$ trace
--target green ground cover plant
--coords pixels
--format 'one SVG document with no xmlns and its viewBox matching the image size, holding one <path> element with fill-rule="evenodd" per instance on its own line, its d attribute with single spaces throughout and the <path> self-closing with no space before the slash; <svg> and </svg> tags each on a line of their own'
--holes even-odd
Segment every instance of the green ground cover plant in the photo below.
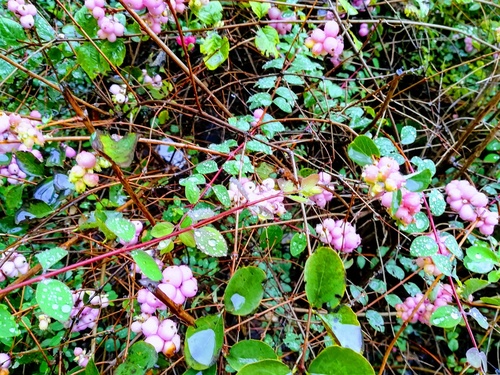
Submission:
<svg viewBox="0 0 500 375">
<path fill-rule="evenodd" d="M 0 374 L 183 374 L 187 375 L 252 374 L 366 375 L 376 374 L 491 374 L 500 372 L 498 326 L 500 263 L 497 228 L 500 197 L 499 139 L 500 3 L 495 0 L 396 1 L 352 0 L 221 1 L 211 0 L 39 0 L 0 1 Z"/>
</svg>

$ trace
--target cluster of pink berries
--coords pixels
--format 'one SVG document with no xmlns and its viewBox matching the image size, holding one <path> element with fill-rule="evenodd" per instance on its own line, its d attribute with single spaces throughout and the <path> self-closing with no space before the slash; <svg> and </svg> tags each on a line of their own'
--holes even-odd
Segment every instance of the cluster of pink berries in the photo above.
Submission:
<svg viewBox="0 0 500 375">
<path fill-rule="evenodd" d="M 90 11 L 98 23 L 99 29 L 97 33 L 100 39 L 106 39 L 110 42 L 115 42 L 117 38 L 124 35 L 125 27 L 113 16 L 106 16 L 104 7 L 105 5 L 105 0 L 86 0 L 85 3 L 86 8 Z"/>
<path fill-rule="evenodd" d="M 405 321 L 409 320 L 411 315 L 410 323 L 420 322 L 426 324 L 430 324 L 429 320 L 433 312 L 439 307 L 447 305 L 453 301 L 452 287 L 447 284 L 437 285 L 438 290 L 436 298 L 431 302 L 428 298 L 424 298 L 423 294 L 419 293 L 414 297 L 408 297 L 403 303 L 395 305 L 397 312 L 397 316 Z M 418 304 L 422 301 L 423 298 L 424 300 L 414 314 L 413 311 Z"/>
<path fill-rule="evenodd" d="M 0 282 L 5 281 L 7 277 L 14 278 L 27 273 L 29 269 L 29 265 L 24 255 L 15 252 L 6 257 L 4 254 L 0 260 Z"/>
<path fill-rule="evenodd" d="M 362 174 L 362 178 L 369 186 L 369 193 L 372 197 L 376 197 L 380 199 L 383 206 L 387 208 L 392 217 L 406 225 L 410 224 L 414 219 L 415 214 L 421 210 L 421 193 L 411 192 L 403 188 L 406 180 L 404 176 L 400 173 L 398 163 L 392 157 L 382 157 L 373 164 L 366 166 Z M 393 193 L 400 188 L 402 195 L 402 199 L 399 207 L 396 212 L 391 212 L 391 208 Z"/>
<path fill-rule="evenodd" d="M 251 122 L 252 127 L 253 126 L 257 126 L 262 121 L 264 114 L 264 110 L 260 108 L 253 110 L 253 115 L 254 121 Z"/>
<path fill-rule="evenodd" d="M 73 307 L 70 314 L 70 319 L 64 324 L 66 328 L 72 327 L 72 332 L 78 332 L 87 329 L 92 329 L 95 325 L 99 316 L 100 308 L 104 308 L 109 305 L 109 301 L 107 295 L 97 295 L 92 291 L 86 291 L 76 292 L 76 291 L 72 293 L 73 299 Z M 91 297 L 88 302 L 92 306 L 86 306 L 84 302 L 85 295 L 89 295 Z"/>
<path fill-rule="evenodd" d="M 465 37 L 464 39 L 465 47 L 465 51 L 470 54 L 470 53 L 474 52 L 475 49 L 473 45 L 473 39 L 470 37 Z"/>
<path fill-rule="evenodd" d="M 447 202 L 450 206 L 452 210 L 459 214 L 460 218 L 465 221 L 474 222 L 477 220 L 476 226 L 483 235 L 492 235 L 494 228 L 498 223 L 498 212 L 491 211 L 487 208 L 488 202 L 487 196 L 483 193 L 478 192 L 478 190 L 466 180 L 453 180 L 446 186 L 445 190 L 447 194 Z"/>
<path fill-rule="evenodd" d="M 154 33 L 159 34 L 161 31 L 161 26 L 169 21 L 170 9 L 167 3 L 163 0 L 128 0 L 127 4 L 133 9 L 139 11 L 146 8 L 147 12 L 142 17 Z M 170 5 L 176 13 L 181 13 L 185 11 L 186 7 L 185 0 L 166 0 L 170 1 Z"/>
<path fill-rule="evenodd" d="M 406 225 L 408 225 L 413 222 L 415 214 L 419 212 L 422 208 L 421 201 L 422 198 L 421 193 L 411 192 L 401 187 L 402 198 L 399 206 L 396 212 L 391 212 L 391 206 L 394 192 L 387 192 L 382 195 L 380 199 L 382 205 L 390 212 L 392 217 Z"/>
<path fill-rule="evenodd" d="M 178 330 L 177 325 L 172 319 L 165 319 L 161 320 L 154 316 L 149 316 L 146 314 L 139 315 L 131 325 L 131 330 L 136 333 L 142 333 L 145 337 L 145 342 L 153 345 L 157 353 L 161 352 L 170 358 L 174 353 L 179 351 L 181 344 L 181 340 L 180 336 L 177 332 Z"/>
<path fill-rule="evenodd" d="M 6 353 L 0 353 L 0 369 L 7 369 L 10 367 L 11 363 L 11 357 Z"/>
<path fill-rule="evenodd" d="M 35 24 L 34 17 L 37 13 L 36 7 L 31 4 L 26 4 L 25 0 L 9 0 L 7 4 L 8 9 L 12 12 L 18 17 L 21 24 L 23 28 L 28 29 L 32 28 Z"/>
<path fill-rule="evenodd" d="M 344 43 L 343 39 L 339 34 L 339 26 L 337 22 L 333 20 L 325 22 L 324 30 L 317 28 L 313 31 L 310 37 L 305 40 L 305 46 L 311 49 L 312 54 L 316 56 L 320 55 L 324 56 L 328 55 L 332 56 L 332 61 L 336 66 L 340 62 L 339 58 L 344 49 Z"/>
<path fill-rule="evenodd" d="M 176 304 L 183 304 L 187 298 L 190 298 L 195 296 L 198 290 L 197 281 L 194 277 L 190 268 L 184 264 L 180 266 L 170 266 L 164 269 L 162 273 L 163 277 L 161 283 L 157 286 L 162 292 Z M 147 314 L 154 314 L 158 308 L 158 310 L 166 310 L 166 305 L 162 302 L 152 293 L 146 289 L 142 289 L 138 291 L 137 300 L 141 306 L 141 312 Z"/>
<path fill-rule="evenodd" d="M 279 190 L 275 189 L 276 184 L 274 179 L 270 178 L 263 180 L 261 184 L 257 184 L 246 178 L 241 178 L 239 181 L 234 179 L 230 182 L 228 192 L 231 200 L 236 205 L 241 205 L 254 202 L 251 206 L 248 207 L 251 212 L 262 220 L 272 219 L 276 215 L 281 216 L 286 212 L 283 193 Z"/>
<path fill-rule="evenodd" d="M 73 352 L 75 356 L 74 360 L 77 362 L 80 367 L 86 367 L 90 359 L 90 354 L 87 354 L 85 350 L 80 347 L 76 347 Z"/>
<path fill-rule="evenodd" d="M 145 85 L 149 85 L 155 88 L 160 88 L 162 85 L 162 79 L 160 75 L 158 74 L 154 75 L 153 77 L 149 76 L 147 70 L 143 69 L 142 71 L 143 75 L 143 82 Z M 115 85 L 112 86 L 116 86 L 120 87 L 121 86 Z M 116 97 L 115 95 L 115 99 L 116 101 Z M 124 95 L 124 92 L 123 94 L 120 95 Z M 116 89 L 112 90 L 115 91 L 115 90 Z"/>
<path fill-rule="evenodd" d="M 176 38 L 176 42 L 179 46 L 183 46 L 182 41 L 184 41 L 184 45 L 185 45 L 187 50 L 190 51 L 194 49 L 196 41 L 196 37 L 191 35 L 184 35 L 182 40 L 180 36 L 177 36 Z"/>
<path fill-rule="evenodd" d="M 86 151 L 81 151 L 76 157 L 77 165 L 73 166 L 69 173 L 69 181 L 74 184 L 76 192 L 80 193 L 85 191 L 86 187 L 96 187 L 99 181 L 99 176 L 93 172 L 97 165 L 97 160 L 95 156 L 91 153 Z"/>
<path fill-rule="evenodd" d="M 387 192 L 392 192 L 401 188 L 404 184 L 405 178 L 399 171 L 399 165 L 393 158 L 387 157 L 381 157 L 379 161 L 365 167 L 362 176 L 365 182 L 369 184 L 370 194 L 373 197 L 378 197 Z"/>
<path fill-rule="evenodd" d="M 361 244 L 361 238 L 356 232 L 355 228 L 349 223 L 342 220 L 335 220 L 328 218 L 316 226 L 316 231 L 319 236 L 320 241 L 332 245 L 337 250 L 346 253 L 350 253 Z"/>
<path fill-rule="evenodd" d="M 112 95 L 112 98 L 113 102 L 120 104 L 124 104 L 124 103 L 128 102 L 128 97 L 126 87 L 127 86 L 123 85 L 112 84 L 109 89 Z"/>
<path fill-rule="evenodd" d="M 327 203 L 333 199 L 333 193 L 325 189 L 321 189 L 323 191 L 308 198 L 323 209 Z M 318 184 L 330 188 L 328 189 L 333 189 L 333 184 L 331 184 L 331 180 L 332 176 L 324 172 L 319 173 L 320 180 L 319 178 Z"/>
<path fill-rule="evenodd" d="M 131 222 L 135 227 L 135 233 L 134 238 L 130 241 L 127 242 L 127 241 L 120 240 L 120 244 L 124 245 L 125 246 L 129 246 L 137 244 L 139 242 L 139 238 L 141 233 L 143 229 L 143 225 L 142 222 L 136 220 L 132 220 Z"/>
<path fill-rule="evenodd" d="M 268 11 L 268 17 L 273 21 L 278 21 L 270 23 L 270 26 L 277 30 L 279 35 L 285 35 L 291 31 L 293 25 L 292 21 L 296 21 L 296 17 L 293 13 L 288 16 L 284 17 L 282 11 L 276 7 L 271 7 Z"/>
<path fill-rule="evenodd" d="M 22 117 L 18 114 L 14 113 L 7 115 L 0 111 L 0 153 L 15 152 L 16 150 L 25 151 L 30 151 L 36 145 L 43 146 L 45 139 L 38 127 L 42 123 L 37 119 L 41 119 L 41 114 L 37 111 L 32 111 L 29 115 L 37 120 L 31 120 L 28 118 Z M 20 150 L 21 142 L 26 147 Z"/>
</svg>

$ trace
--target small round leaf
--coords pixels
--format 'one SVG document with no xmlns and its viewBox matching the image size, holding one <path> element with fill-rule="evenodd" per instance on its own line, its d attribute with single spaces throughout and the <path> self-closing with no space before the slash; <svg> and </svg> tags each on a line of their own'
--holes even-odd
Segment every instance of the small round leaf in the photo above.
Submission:
<svg viewBox="0 0 500 375">
<path fill-rule="evenodd" d="M 48 279 L 38 283 L 36 290 L 36 300 L 39 305 L 41 310 L 47 315 L 61 322 L 64 322 L 68 320 L 73 307 L 73 298 L 70 289 L 65 284 L 58 280 Z"/>
<path fill-rule="evenodd" d="M 432 325 L 443 328 L 452 328 L 459 324 L 462 319 L 462 317 L 458 309 L 453 306 L 448 305 L 442 306 L 437 308 L 432 314 L 429 321 Z"/>
<path fill-rule="evenodd" d="M 239 269 L 231 278 L 224 294 L 224 303 L 227 311 L 234 315 L 248 315 L 257 309 L 263 296 L 264 290 L 262 286 L 262 283 L 266 278 L 265 272 L 259 268 L 251 266 Z"/>
<path fill-rule="evenodd" d="M 238 373 L 238 375 L 292 375 L 291 370 L 285 365 L 281 361 L 268 359 L 249 364 L 243 367 Z"/>
<path fill-rule="evenodd" d="M 277 355 L 271 347 L 264 342 L 256 340 L 244 340 L 237 343 L 231 347 L 229 354 L 226 358 L 230 366 L 237 371 L 246 365 L 268 359 L 278 359 Z"/>
<path fill-rule="evenodd" d="M 308 373 L 316 375 L 374 375 L 375 373 L 369 362 L 362 356 L 351 349 L 337 346 L 330 346 L 323 350 L 312 362 L 308 369 Z"/>
<path fill-rule="evenodd" d="M 220 232 L 216 229 L 212 227 L 202 227 L 194 230 L 194 237 L 196 244 L 197 248 L 204 253 L 211 256 L 220 257 L 227 255 L 228 247 L 226 242 L 224 238 Z"/>
</svg>

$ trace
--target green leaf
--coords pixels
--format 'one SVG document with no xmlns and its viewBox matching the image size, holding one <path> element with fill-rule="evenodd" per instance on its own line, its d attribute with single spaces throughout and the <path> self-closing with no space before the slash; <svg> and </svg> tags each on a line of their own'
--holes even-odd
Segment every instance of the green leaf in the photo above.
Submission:
<svg viewBox="0 0 500 375">
<path fill-rule="evenodd" d="M 420 192 L 427 188 L 431 181 L 432 176 L 432 172 L 428 169 L 424 169 L 424 170 L 408 175 L 406 180 L 405 187 L 408 190 L 414 192 Z"/>
<path fill-rule="evenodd" d="M 134 133 L 129 133 L 117 141 L 113 140 L 108 134 L 104 134 L 97 130 L 92 136 L 91 139 L 93 149 L 103 153 L 110 157 L 117 165 L 123 168 L 129 167 L 134 159 L 134 155 L 138 139 L 138 135 Z"/>
<path fill-rule="evenodd" d="M 163 278 L 161 271 L 156 262 L 151 256 L 144 251 L 140 250 L 135 250 L 130 253 L 132 257 L 141 270 L 144 275 L 153 281 L 159 281 Z"/>
<path fill-rule="evenodd" d="M 290 85 L 294 85 L 301 86 L 305 84 L 305 82 L 302 77 L 298 75 L 286 74 L 283 77 L 284 81 L 288 84 Z"/>
<path fill-rule="evenodd" d="M 30 176 L 38 177 L 43 176 L 45 172 L 43 164 L 30 152 L 15 152 L 17 163 L 20 169 L 25 173 Z"/>
<path fill-rule="evenodd" d="M 270 249 L 274 248 L 280 244 L 283 237 L 283 230 L 280 226 L 276 225 L 272 225 L 264 228 L 263 229 L 260 236 L 260 244 L 262 248 Z"/>
<path fill-rule="evenodd" d="M 276 97 L 273 101 L 274 104 L 281 110 L 286 113 L 290 113 L 292 112 L 292 108 L 289 102 L 284 99 L 285 98 L 280 97 Z"/>
<path fill-rule="evenodd" d="M 96 20 L 88 9 L 84 6 L 75 13 L 74 17 L 76 22 L 88 35 L 88 36 L 92 38 L 97 36 L 98 25 Z M 79 34 L 81 32 L 77 29 Z"/>
<path fill-rule="evenodd" d="M 189 369 L 184 372 L 183 375 L 216 375 L 217 373 L 217 364 L 214 364 L 214 365 L 207 369 L 201 370 Z"/>
<path fill-rule="evenodd" d="M 186 186 L 190 184 L 198 185 L 202 185 L 206 184 L 206 180 L 204 176 L 200 174 L 192 174 L 191 176 L 179 180 L 179 184 L 182 186 Z"/>
<path fill-rule="evenodd" d="M 312 375 L 374 375 L 375 373 L 369 362 L 362 356 L 351 349 L 337 346 L 330 346 L 323 350 L 311 363 L 308 369 L 308 373 Z"/>
<path fill-rule="evenodd" d="M 490 151 L 500 151 L 500 141 L 495 139 L 489 143 L 488 144 L 486 147 L 487 150 Z"/>
<path fill-rule="evenodd" d="M 270 26 L 266 26 L 258 29 L 256 35 L 255 40 L 255 44 L 258 50 L 266 57 L 272 57 L 276 58 L 280 55 L 276 47 L 279 42 L 279 35 L 276 29 L 275 29 Z"/>
<path fill-rule="evenodd" d="M 483 274 L 490 272 L 498 262 L 498 259 L 494 252 L 488 248 L 481 246 L 471 246 L 466 251 L 466 256 L 463 261 L 466 268 L 470 271 L 478 273 Z"/>
<path fill-rule="evenodd" d="M 500 155 L 498 154 L 488 154 L 484 157 L 483 162 L 486 163 L 498 163 L 500 160 Z"/>
<path fill-rule="evenodd" d="M 77 62 L 92 80 L 96 78 L 100 74 L 104 74 L 110 71 L 110 67 L 108 63 L 104 58 L 91 43 L 85 42 L 76 48 Z"/>
<path fill-rule="evenodd" d="M 0 338 L 9 338 L 17 336 L 21 334 L 21 332 L 18 328 L 18 325 L 15 320 L 14 316 L 9 313 L 6 305 L 0 304 Z"/>
<path fill-rule="evenodd" d="M 247 101 L 250 105 L 249 107 L 251 111 L 252 110 L 256 108 L 270 106 L 272 103 L 272 97 L 269 93 L 259 92 L 249 97 Z M 263 120 L 264 122 L 265 120 L 265 116 Z"/>
<path fill-rule="evenodd" d="M 290 254 L 296 257 L 300 255 L 305 249 L 307 246 L 307 236 L 303 233 L 295 233 L 292 238 L 290 244 Z"/>
<path fill-rule="evenodd" d="M 231 160 L 227 161 L 223 164 L 223 169 L 228 173 L 234 176 L 239 175 L 241 169 L 241 174 L 244 175 L 248 173 L 254 173 L 254 168 L 252 163 L 247 155 L 243 155 L 243 160 L 242 155 L 238 154 L 235 158 L 235 160 Z"/>
<path fill-rule="evenodd" d="M 420 236 L 415 238 L 410 246 L 410 254 L 415 257 L 424 257 L 431 256 L 437 254 L 438 250 L 438 245 L 434 239 L 430 237 L 426 236 Z"/>
<path fill-rule="evenodd" d="M 36 300 L 43 313 L 61 322 L 64 322 L 68 320 L 73 307 L 73 298 L 70 289 L 65 284 L 58 280 L 52 279 L 47 279 L 38 283 L 36 290 Z"/>
<path fill-rule="evenodd" d="M 126 49 L 125 44 L 123 39 L 119 38 L 114 42 L 102 41 L 99 47 L 113 65 L 117 67 L 121 66 L 125 58 L 126 54 Z"/>
<path fill-rule="evenodd" d="M 450 276 L 452 275 L 453 263 L 451 256 L 440 254 L 436 254 L 431 256 L 433 262 L 439 271 L 443 273 L 446 276 Z"/>
<path fill-rule="evenodd" d="M 197 185 L 193 183 L 190 183 L 185 185 L 185 194 L 188 201 L 192 204 L 193 204 L 197 203 L 199 199 L 201 194 L 201 190 L 200 189 Z"/>
<path fill-rule="evenodd" d="M 446 202 L 443 194 L 436 189 L 433 189 L 428 195 L 430 209 L 433 215 L 438 216 L 442 215 L 444 212 L 446 208 Z"/>
<path fill-rule="evenodd" d="M 258 307 L 263 296 L 264 290 L 261 283 L 266 279 L 266 275 L 264 271 L 257 267 L 249 266 L 240 269 L 234 273 L 229 282 L 224 294 L 224 304 L 227 311 L 234 315 L 248 315 L 255 311 Z"/>
<path fill-rule="evenodd" d="M 244 340 L 237 343 L 231 347 L 229 354 L 226 358 L 230 366 L 237 371 L 246 365 L 268 359 L 276 360 L 278 357 L 274 351 L 269 345 L 262 341 L 254 340 Z"/>
<path fill-rule="evenodd" d="M 261 152 L 265 154 L 270 155 L 272 154 L 272 150 L 270 146 L 259 141 L 260 140 L 265 141 L 263 142 L 268 142 L 268 140 L 265 136 L 261 135 L 256 135 L 253 140 L 248 141 L 246 145 L 247 150 L 255 152 Z"/>
<path fill-rule="evenodd" d="M 325 315 L 321 314 L 317 315 L 323 323 L 329 335 L 340 343 L 341 346 L 345 348 L 349 348 L 357 352 L 361 353 L 363 349 L 363 337 L 360 325 L 356 315 L 349 306 L 341 305 L 334 313 L 330 313 Z"/>
<path fill-rule="evenodd" d="M 263 123 L 260 128 L 261 130 L 268 139 L 272 139 L 275 135 L 277 133 L 284 131 L 285 129 L 281 122 L 277 121 L 270 115 L 266 113 L 263 119 Z"/>
<path fill-rule="evenodd" d="M 215 32 L 210 32 L 203 42 L 200 46 L 200 52 L 205 55 L 203 59 L 205 64 L 209 70 L 214 70 L 216 69 L 227 60 L 229 53 L 230 45 L 227 37 L 222 37 Z"/>
<path fill-rule="evenodd" d="M 454 236 L 449 233 L 445 232 L 441 232 L 439 236 L 439 237 L 441 241 L 450 252 L 458 258 L 456 259 L 462 260 L 463 258 L 463 252 L 457 242 Z"/>
<path fill-rule="evenodd" d="M 424 160 L 416 156 L 411 159 L 412 163 L 417 166 L 419 171 L 421 171 L 427 169 L 431 172 L 431 177 L 436 173 L 436 169 L 435 165 L 433 161 L 429 159 Z"/>
<path fill-rule="evenodd" d="M 252 1 L 249 2 L 249 3 L 253 12 L 254 12 L 256 16 L 260 19 L 268 14 L 268 12 L 271 7 L 272 6 L 268 3 Z"/>
<path fill-rule="evenodd" d="M 54 247 L 54 248 L 46 250 L 42 252 L 35 255 L 43 269 L 47 270 L 59 261 L 68 255 L 68 251 L 59 247 Z"/>
<path fill-rule="evenodd" d="M 200 21 L 209 26 L 216 24 L 222 20 L 223 10 L 222 6 L 219 1 L 215 1 L 211 0 L 208 4 L 198 8 L 195 7 L 193 10 Z"/>
<path fill-rule="evenodd" d="M 195 169 L 199 173 L 204 174 L 213 173 L 219 170 L 216 162 L 212 160 L 207 160 L 198 164 Z"/>
<path fill-rule="evenodd" d="M 228 247 L 226 242 L 224 238 L 220 232 L 216 229 L 212 227 L 205 227 L 194 229 L 194 236 L 197 248 L 204 253 L 211 256 L 220 257 L 227 255 Z"/>
<path fill-rule="evenodd" d="M 12 47 L 16 47 L 21 45 L 20 41 L 26 41 L 26 35 L 22 26 L 17 22 L 9 18 L 4 17 L 0 17 L 0 47 L 7 49 Z"/>
<path fill-rule="evenodd" d="M 328 303 L 331 309 L 338 305 L 345 292 L 345 272 L 343 264 L 338 254 L 330 248 L 326 247 L 319 247 L 307 260 L 305 266 L 306 295 L 309 302 L 313 307 L 321 308 L 324 303 Z"/>
<path fill-rule="evenodd" d="M 37 201 L 39 202 L 34 201 L 30 203 L 26 206 L 24 206 L 16 212 L 15 217 L 15 223 L 18 224 L 23 221 L 32 219 L 37 218 L 43 218 L 53 213 L 54 209 L 50 206 L 44 202 Z"/>
<path fill-rule="evenodd" d="M 125 242 L 130 242 L 135 236 L 136 227 L 128 220 L 121 217 L 116 216 L 114 217 L 109 217 L 105 222 L 105 224 L 111 232 L 117 236 L 121 240 Z"/>
<path fill-rule="evenodd" d="M 415 141 L 417 133 L 416 129 L 412 126 L 404 126 L 401 131 L 401 143 L 405 145 L 411 144 Z"/>
<path fill-rule="evenodd" d="M 191 231 L 181 233 L 179 236 L 179 238 L 183 244 L 189 247 L 195 248 L 196 247 L 196 243 L 193 230 L 189 230 Z"/>
<path fill-rule="evenodd" d="M 496 296 L 494 297 L 481 297 L 480 299 L 482 302 L 496 306 L 500 306 L 500 296 Z"/>
<path fill-rule="evenodd" d="M 366 317 L 368 321 L 372 328 L 376 331 L 383 332 L 381 333 L 385 332 L 385 329 L 384 320 L 381 314 L 374 310 L 367 310 L 366 313 Z"/>
<path fill-rule="evenodd" d="M 155 225 L 151 231 L 151 235 L 155 238 L 160 238 L 168 235 L 172 233 L 174 229 L 174 225 L 172 223 L 168 222 L 160 222 L 156 224 Z"/>
<path fill-rule="evenodd" d="M 87 375 L 99 375 L 99 371 L 93 359 L 91 357 L 90 359 L 86 366 L 85 365 L 85 370 L 84 374 Z"/>
<path fill-rule="evenodd" d="M 238 374 L 239 375 L 292 375 L 291 370 L 284 364 L 278 360 L 266 359 L 258 362 L 252 363 L 242 367 Z"/>
<path fill-rule="evenodd" d="M 470 278 L 464 282 L 464 286 L 462 290 L 462 296 L 466 299 L 472 294 L 489 286 L 491 284 L 486 280 L 485 280 L 474 278 Z"/>
<path fill-rule="evenodd" d="M 195 323 L 195 327 L 191 326 L 187 329 L 184 347 L 185 358 L 188 366 L 196 370 L 203 370 L 208 368 L 216 362 L 223 344 L 224 332 L 224 322 L 221 315 L 209 315 L 204 317 L 197 319 Z"/>
<path fill-rule="evenodd" d="M 138 341 L 132 345 L 129 349 L 127 359 L 126 357 L 126 362 L 137 365 L 144 371 L 152 368 L 155 366 L 158 359 L 158 355 L 154 347 L 150 344 L 143 341 Z"/>
<path fill-rule="evenodd" d="M 429 321 L 432 325 L 443 328 L 453 328 L 459 324 L 462 320 L 462 317 L 459 311 L 456 307 L 449 305 L 443 306 L 437 308 L 432 314 Z"/>
<path fill-rule="evenodd" d="M 145 371 L 143 371 L 141 367 L 136 364 L 135 364 L 128 362 L 124 362 L 117 367 L 114 373 L 114 375 L 144 375 Z"/>
<path fill-rule="evenodd" d="M 38 17 L 35 16 L 35 25 L 36 31 L 38 35 L 42 40 L 47 42 L 52 40 L 55 38 L 56 34 L 54 30 L 51 25 L 47 22 L 45 18 L 40 16 Z"/>
<path fill-rule="evenodd" d="M 231 201 L 228 192 L 227 188 L 222 185 L 215 185 L 211 187 L 214 191 L 217 198 L 222 205 L 227 208 L 231 206 Z"/>
<path fill-rule="evenodd" d="M 426 214 L 422 212 L 418 212 L 414 217 L 414 222 L 406 226 L 404 224 L 400 224 L 399 227 L 402 231 L 403 230 L 408 233 L 420 233 L 424 232 L 428 229 L 430 224 L 429 219 L 428 219 Z"/>
<path fill-rule="evenodd" d="M 380 152 L 373 140 L 366 136 L 362 135 L 356 137 L 352 143 L 348 145 L 348 155 L 350 159 L 356 163 L 361 166 L 372 164 L 374 161 L 374 157 L 376 158 L 380 157 Z"/>
<path fill-rule="evenodd" d="M 266 77 L 260 78 L 254 86 L 259 88 L 262 89 L 268 89 L 273 88 L 275 87 L 275 83 L 277 79 L 277 76 L 270 76 Z M 263 3 L 259 3 L 257 4 L 261 4 Z"/>
</svg>

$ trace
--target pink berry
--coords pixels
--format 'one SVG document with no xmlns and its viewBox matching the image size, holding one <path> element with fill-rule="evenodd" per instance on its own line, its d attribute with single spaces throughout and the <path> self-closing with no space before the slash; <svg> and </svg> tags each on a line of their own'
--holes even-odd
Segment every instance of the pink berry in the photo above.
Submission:
<svg viewBox="0 0 500 375">
<path fill-rule="evenodd" d="M 29 14 L 22 16 L 19 20 L 24 29 L 25 28 L 28 29 L 33 27 L 35 23 L 34 18 L 32 15 Z"/>
<path fill-rule="evenodd" d="M 332 55 L 333 55 L 336 49 L 338 44 L 338 40 L 335 38 L 331 37 L 327 37 L 324 41 L 323 43 L 323 47 L 326 52 Z"/>
<path fill-rule="evenodd" d="M 183 282 L 181 286 L 180 290 L 185 297 L 190 298 L 195 296 L 198 290 L 197 283 L 196 279 L 192 278 Z"/>
<path fill-rule="evenodd" d="M 475 206 L 478 207 L 483 207 L 487 206 L 488 202 L 488 200 L 487 196 L 483 193 L 477 193 L 470 199 L 470 203 Z"/>
<path fill-rule="evenodd" d="M 161 352 L 164 346 L 164 340 L 163 340 L 157 335 L 151 335 L 144 340 L 145 342 L 151 344 L 155 349 L 157 353 Z"/>
<path fill-rule="evenodd" d="M 160 337 L 165 341 L 170 341 L 177 332 L 177 326 L 175 322 L 169 319 L 164 319 L 160 324 L 157 334 Z"/>
<path fill-rule="evenodd" d="M 99 20 L 104 18 L 105 17 L 105 13 L 104 9 L 99 7 L 94 7 L 92 11 L 92 15 L 95 16 L 93 17 Z"/>
<path fill-rule="evenodd" d="M 181 291 L 182 290 L 177 289 L 176 294 L 172 300 L 175 303 L 179 305 L 182 305 L 185 301 L 186 298 Z"/>
<path fill-rule="evenodd" d="M 76 160 L 78 165 L 84 168 L 91 169 L 95 167 L 96 163 L 96 157 L 91 153 L 86 151 L 82 151 L 76 156 Z"/>
<path fill-rule="evenodd" d="M 460 209 L 459 214 L 459 215 L 462 220 L 469 221 L 471 222 L 476 220 L 477 219 L 477 215 L 474 211 L 471 205 L 467 204 Z"/>
<path fill-rule="evenodd" d="M 268 11 L 268 15 L 271 20 L 278 20 L 281 18 L 281 14 L 282 12 L 276 7 L 271 7 Z"/>
<path fill-rule="evenodd" d="M 182 284 L 183 278 L 183 274 L 179 267 L 175 266 L 169 266 L 162 272 L 163 276 L 163 282 L 170 284 L 176 287 L 177 289 Z"/>
<path fill-rule="evenodd" d="M 143 334 L 147 337 L 154 335 L 156 335 L 159 327 L 159 321 L 157 317 L 151 316 L 153 317 L 148 318 L 142 325 L 142 330 Z"/>
<path fill-rule="evenodd" d="M 339 26 L 337 22 L 332 20 L 333 21 L 330 21 L 326 22 L 324 29 L 324 33 L 329 37 L 337 37 L 339 32 Z"/>
<path fill-rule="evenodd" d="M 139 321 L 134 321 L 131 325 L 130 327 L 132 332 L 137 333 L 141 333 L 142 331 L 142 323 Z"/>
<path fill-rule="evenodd" d="M 324 31 L 318 28 L 312 31 L 311 38 L 317 43 L 322 43 L 325 39 L 326 38 L 325 33 Z"/>
<path fill-rule="evenodd" d="M 173 300 L 175 297 L 177 292 L 177 288 L 171 284 L 165 283 L 161 283 L 158 287 L 167 297 Z"/>
<path fill-rule="evenodd" d="M 182 274 L 182 278 L 183 282 L 192 278 L 193 278 L 193 274 L 189 266 L 185 265 L 181 265 L 178 267 Z"/>
</svg>

